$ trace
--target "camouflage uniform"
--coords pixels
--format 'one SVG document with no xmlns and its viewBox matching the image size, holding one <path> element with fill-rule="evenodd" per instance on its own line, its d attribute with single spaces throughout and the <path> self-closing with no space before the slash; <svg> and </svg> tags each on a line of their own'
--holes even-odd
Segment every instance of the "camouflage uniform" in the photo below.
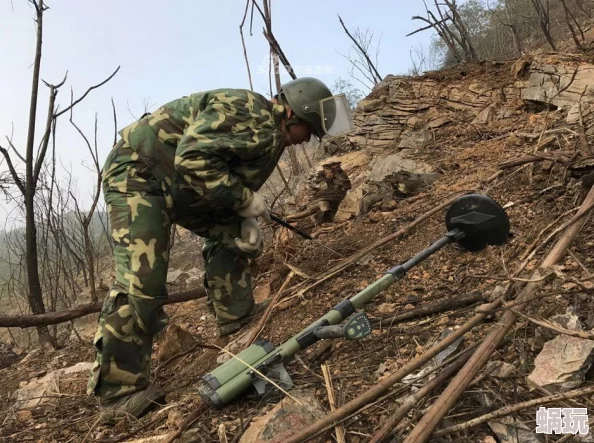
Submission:
<svg viewBox="0 0 594 443">
<path fill-rule="evenodd" d="M 168 251 L 171 225 L 175 223 L 204 238 L 205 280 L 219 323 L 224 324 L 245 316 L 254 305 L 249 259 L 259 255 L 261 250 L 249 254 L 237 249 L 234 239 L 240 236 L 241 219 L 235 211 L 250 203 L 253 195 L 271 174 L 285 147 L 279 128 L 285 107 L 270 102 L 260 95 L 249 91 L 224 89 L 194 94 L 171 102 L 120 131 L 121 139 L 109 154 L 102 172 L 103 189 L 109 215 L 116 267 L 116 280 L 104 302 L 95 339 L 96 357 L 87 392 L 94 393 L 103 399 L 120 397 L 146 388 L 149 384 L 152 336 L 164 328 L 168 320 L 162 306 L 167 296 L 165 286 L 168 264 Z"/>
</svg>

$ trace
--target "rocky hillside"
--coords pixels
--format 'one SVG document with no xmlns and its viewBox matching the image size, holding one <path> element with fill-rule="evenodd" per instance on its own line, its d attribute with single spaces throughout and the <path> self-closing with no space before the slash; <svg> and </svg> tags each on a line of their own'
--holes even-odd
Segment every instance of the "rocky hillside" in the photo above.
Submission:
<svg viewBox="0 0 594 443">
<path fill-rule="evenodd" d="M 169 407 L 131 424 L 109 427 L 99 424 L 96 401 L 85 396 L 86 366 L 77 364 L 91 361 L 90 337 L 97 317 L 88 318 L 90 326 L 73 334 L 74 345 L 49 357 L 32 353 L 0 370 L 3 425 L 0 436 L 9 441 L 166 441 L 196 410 L 195 419 L 179 441 L 286 441 L 333 410 L 356 401 L 406 368 L 456 331 L 466 330 L 469 320 L 481 318 L 446 355 L 472 349 L 506 325 L 502 341 L 491 347 L 461 395 L 457 396 L 428 441 L 493 442 L 558 441 L 561 436 L 536 434 L 535 405 L 483 416 L 509 406 L 557 393 L 574 397 L 549 404 L 554 407 L 592 407 L 592 387 L 589 370 L 594 360 L 593 327 L 594 229 L 589 218 L 575 239 L 560 259 L 535 275 L 592 187 L 594 132 L 594 65 L 591 57 L 562 54 L 543 54 L 509 62 L 485 62 L 463 65 L 417 77 L 388 76 L 357 108 L 355 134 L 324 146 L 332 156 L 323 161 L 339 161 L 353 183 L 333 222 L 310 228 L 313 237 L 339 254 L 276 227 L 262 258 L 256 263 L 257 298 L 279 297 L 259 336 L 279 345 L 342 300 L 362 289 L 445 234 L 445 203 L 468 192 L 486 194 L 505 206 L 514 234 L 505 245 L 471 254 L 451 245 L 431 257 L 364 307 L 374 326 L 374 333 L 360 341 L 321 341 L 286 365 L 295 385 L 290 392 L 300 403 L 252 393 L 218 411 L 202 407 L 196 389 L 199 378 L 230 357 L 200 344 L 216 345 L 238 353 L 258 326 L 225 340 L 218 339 L 213 317 L 201 299 L 167 307 L 173 323 L 155 343 L 153 379 L 167 388 Z M 316 441 L 367 442 L 402 405 L 410 405 L 401 422 L 392 425 L 400 442 L 426 426 L 415 427 L 428 411 L 461 366 L 439 373 L 440 385 L 417 391 L 432 382 L 427 372 L 443 368 L 444 353 L 389 386 L 371 401 L 347 414 Z M 173 289 L 200 285 L 197 239 L 187 236 L 174 248 L 170 283 Z M 485 303 L 497 301 L 504 294 L 506 304 L 485 312 Z M 527 280 L 536 289 L 524 297 Z M 592 441 L 588 434 L 579 441 Z"/>
</svg>

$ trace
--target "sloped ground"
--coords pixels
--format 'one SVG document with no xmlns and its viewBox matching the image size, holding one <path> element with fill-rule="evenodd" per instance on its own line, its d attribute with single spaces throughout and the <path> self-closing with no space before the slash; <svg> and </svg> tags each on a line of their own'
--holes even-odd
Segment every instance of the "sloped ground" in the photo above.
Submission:
<svg viewBox="0 0 594 443">
<path fill-rule="evenodd" d="M 571 178 L 567 166 L 547 160 L 506 169 L 496 176 L 502 163 L 534 153 L 579 152 L 578 121 L 565 121 L 572 108 L 561 104 L 550 107 L 535 99 L 529 102 L 523 99 L 531 84 L 530 66 L 553 65 L 555 72 L 569 72 L 569 79 L 558 74 L 557 92 L 546 96 L 550 103 L 573 92 L 575 68 L 586 76 L 592 60 L 551 55 L 522 63 L 482 63 L 455 68 L 417 78 L 388 77 L 361 105 L 356 117 L 358 132 L 342 145 L 345 150 L 366 151 L 366 162 L 347 171 L 357 177 L 355 189 L 362 186 L 372 165 L 398 152 L 413 162 L 425 163 L 442 175 L 426 192 L 391 204 L 381 203 L 357 221 L 352 218 L 352 202 L 342 221 L 318 229 L 315 238 L 347 257 L 401 228 L 462 190 L 485 193 L 507 207 L 514 235 L 506 245 L 471 254 L 448 245 L 372 301 L 364 310 L 372 317 L 384 318 L 437 301 L 457 298 L 478 290 L 487 298 L 519 267 L 523 255 L 569 218 L 587 191 L 578 180 Z M 198 348 L 180 357 L 160 355 L 168 346 L 167 331 L 155 343 L 153 377 L 169 391 L 169 407 L 134 423 L 109 428 L 97 423 L 98 411 L 94 399 L 85 396 L 86 373 L 59 381 L 59 391 L 51 394 L 54 405 L 31 409 L 31 415 L 13 412 L 8 394 L 37 373 L 93 359 L 89 342 L 77 342 L 49 357 L 37 354 L 0 372 L 1 413 L 0 437 L 8 441 L 116 441 L 171 433 L 199 402 L 195 384 L 201 375 L 215 368 L 218 351 Z M 428 246 L 446 232 L 442 211 L 395 241 L 385 245 L 334 277 L 297 297 L 296 290 L 308 275 L 312 284 L 323 272 L 340 261 L 334 254 L 312 243 L 278 232 L 258 263 L 257 292 L 275 294 L 290 273 L 287 264 L 299 270 L 300 275 L 293 277 L 283 298 L 291 300 L 289 309 L 274 311 L 261 336 L 279 344 L 339 303 L 376 280 L 388 269 Z M 300 359 L 286 365 L 297 388 L 312 390 L 324 408 L 329 406 L 320 364 L 327 364 L 332 375 L 338 406 L 352 399 L 430 347 L 447 327 L 456 328 L 474 313 L 477 304 L 399 323 L 383 324 L 361 342 L 320 342 L 299 355 Z M 471 387 L 449 412 L 442 426 L 465 421 L 483 412 L 542 395 L 529 389 L 526 380 L 541 346 L 535 341 L 536 327 L 520 318 L 506 342 L 491 358 L 512 364 L 514 372 L 504 379 L 486 377 Z M 207 410 L 192 426 L 199 429 L 199 441 L 220 441 L 216 430 L 224 423 L 229 441 L 236 441 L 251 419 L 270 409 L 277 399 L 249 395 L 219 411 Z M 588 330 L 593 327 L 594 310 L 591 290 L 558 278 L 545 282 L 539 293 L 550 296 L 529 303 L 525 310 L 531 316 L 547 318 L 573 307 Z M 204 299 L 166 307 L 174 323 L 189 332 L 200 342 L 225 346 L 229 340 L 217 339 L 213 316 L 206 311 Z M 397 406 L 397 399 L 406 396 L 396 384 L 391 394 L 343 422 L 348 442 L 366 441 Z M 593 273 L 594 229 L 589 221 L 558 270 L 580 282 Z M 187 271 L 200 266 L 198 240 L 186 236 L 174 249 L 174 268 Z M 442 438 L 446 441 L 481 441 L 494 433 L 486 424 Z M 498 313 L 465 337 L 467 345 L 485 336 L 502 313 Z M 591 147 L 594 117 L 586 89 L 582 111 Z M 410 417 L 413 425 L 439 393 L 438 389 L 414 408 Z M 534 408 L 514 415 L 531 430 L 535 429 Z M 550 243 L 538 253 L 520 277 L 527 278 L 550 247 Z M 402 147 L 402 140 L 422 130 L 431 136 Z M 566 402 L 574 407 L 594 407 L 590 397 Z M 559 436 L 548 436 L 550 442 Z"/>
</svg>

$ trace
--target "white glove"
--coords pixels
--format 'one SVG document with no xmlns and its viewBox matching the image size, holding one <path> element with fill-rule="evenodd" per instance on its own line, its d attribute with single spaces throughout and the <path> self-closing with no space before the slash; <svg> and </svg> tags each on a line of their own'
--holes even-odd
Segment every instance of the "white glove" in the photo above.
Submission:
<svg viewBox="0 0 594 443">
<path fill-rule="evenodd" d="M 252 217 L 249 217 L 242 221 L 240 231 L 241 238 L 235 238 L 236 245 L 242 251 L 247 253 L 256 251 L 260 248 L 262 241 L 262 232 L 256 218 Z"/>
<path fill-rule="evenodd" d="M 271 220 L 268 208 L 264 199 L 259 193 L 254 193 L 252 200 L 249 205 L 237 211 L 239 215 L 246 218 L 253 217 L 257 217 L 262 216 L 267 222 L 271 223 Z"/>
</svg>

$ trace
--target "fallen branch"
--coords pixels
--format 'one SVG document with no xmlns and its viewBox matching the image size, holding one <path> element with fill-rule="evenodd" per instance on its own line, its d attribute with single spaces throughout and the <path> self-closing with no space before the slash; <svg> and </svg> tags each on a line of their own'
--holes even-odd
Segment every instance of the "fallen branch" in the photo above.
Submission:
<svg viewBox="0 0 594 443">
<path fill-rule="evenodd" d="M 219 424 L 218 431 L 219 443 L 228 443 L 228 441 L 226 435 L 226 428 L 224 423 L 220 423 L 222 424 Z"/>
<path fill-rule="evenodd" d="M 383 324 L 387 323 L 392 324 L 413 318 L 432 314 L 445 311 L 454 308 L 468 305 L 485 300 L 485 296 L 479 292 L 475 292 L 465 296 L 446 300 L 438 301 L 428 305 L 406 311 L 388 318 L 372 318 L 370 319 L 373 323 L 380 322 Z"/>
<path fill-rule="evenodd" d="M 318 208 L 317 204 L 313 204 L 308 207 L 304 210 L 296 213 L 291 214 L 286 217 L 286 220 L 290 222 L 292 221 L 296 221 L 303 218 L 307 217 L 315 213 Z"/>
<path fill-rule="evenodd" d="M 569 128 L 565 127 L 561 127 L 559 128 L 555 128 L 546 130 L 540 133 L 513 132 L 512 134 L 518 136 L 531 139 L 540 139 L 544 135 L 561 133 L 565 132 L 571 134 L 569 135 L 578 136 L 579 134 Z"/>
<path fill-rule="evenodd" d="M 515 323 L 516 315 L 512 310 L 507 310 L 474 354 L 422 418 L 404 441 L 404 443 L 421 443 L 427 441 L 439 423 L 478 373 Z M 594 186 L 587 195 L 574 219 L 580 217 L 580 223 L 574 223 L 566 229 L 555 245 L 532 275 L 530 280 L 538 280 L 541 276 L 541 271 L 547 271 L 562 259 L 571 244 L 589 217 L 581 217 L 590 211 L 594 200 Z M 540 282 L 533 282 L 525 285 L 517 297 L 517 300 L 521 301 L 534 295 L 540 286 Z"/>
<path fill-rule="evenodd" d="M 437 343 L 426 352 L 413 359 L 379 383 L 373 386 L 368 390 L 334 411 L 299 432 L 285 441 L 285 443 L 298 443 L 306 441 L 319 431 L 340 421 L 345 417 L 361 409 L 378 398 L 391 387 L 435 357 L 440 352 L 449 346 L 484 320 L 490 311 L 499 307 L 503 301 L 503 298 L 499 298 L 485 306 L 484 312 L 479 312 L 470 319 L 451 334 L 441 341 Z"/>
<path fill-rule="evenodd" d="M 332 379 L 330 372 L 327 365 L 322 364 L 321 367 L 324 378 L 329 404 L 331 411 L 333 411 L 336 409 L 336 405 L 333 386 Z M 337 425 L 335 428 L 336 435 L 336 439 L 337 443 L 345 443 L 345 431 L 343 426 Z"/>
<path fill-rule="evenodd" d="M 283 283 L 268 305 L 266 310 L 260 319 L 246 343 L 246 348 L 250 346 L 256 339 L 263 329 L 270 315 L 280 296 L 284 290 L 295 274 L 292 270 L 291 270 Z"/>
<path fill-rule="evenodd" d="M 158 366 L 156 368 L 154 374 L 155 379 L 158 379 L 161 370 L 172 362 L 180 358 L 192 353 L 198 349 L 213 349 L 218 350 L 219 348 L 213 345 L 199 342 L 196 342 L 191 348 L 185 351 L 179 353 L 171 357 Z"/>
<path fill-rule="evenodd" d="M 594 201 L 585 207 L 582 205 L 579 209 L 578 213 L 573 217 L 558 228 L 556 229 L 544 239 L 544 241 L 535 248 L 527 255 L 523 255 L 520 259 L 524 259 L 524 263 L 528 263 L 529 261 L 533 259 L 537 252 L 541 250 L 545 246 L 558 234 L 564 231 L 575 224 L 583 218 L 592 209 L 594 209 Z"/>
<path fill-rule="evenodd" d="M 188 417 L 181 423 L 179 427 L 169 438 L 165 443 L 172 443 L 183 434 L 183 432 L 197 420 L 206 412 L 207 408 L 206 404 L 202 402 L 196 407 Z"/>
<path fill-rule="evenodd" d="M 500 170 L 509 169 L 518 166 L 530 163 L 545 161 L 551 161 L 560 163 L 565 166 L 568 166 L 570 163 L 570 158 L 565 156 L 566 153 L 555 154 L 555 155 L 542 153 L 544 154 L 538 154 L 530 155 L 502 163 L 498 166 Z"/>
<path fill-rule="evenodd" d="M 466 361 L 470 358 L 472 346 L 453 363 L 448 366 L 438 375 L 434 379 L 430 381 L 423 387 L 413 394 L 409 395 L 390 417 L 385 421 L 383 425 L 373 436 L 369 443 L 378 443 L 384 440 L 391 432 L 414 407 L 428 394 L 447 380 L 456 371 L 463 366 Z"/>
<path fill-rule="evenodd" d="M 589 333 L 585 331 L 570 330 L 557 325 L 547 320 L 534 318 L 523 313 L 515 309 L 511 309 L 514 313 L 520 316 L 530 322 L 534 324 L 564 335 L 590 340 L 594 340 L 594 333 Z"/>
<path fill-rule="evenodd" d="M 61 311 L 42 314 L 10 316 L 0 316 L 0 327 L 14 327 L 25 328 L 35 326 L 44 326 L 62 323 L 77 318 L 94 313 L 100 312 L 102 307 L 102 302 L 96 302 Z M 206 291 L 202 288 L 176 293 L 171 294 L 164 302 L 164 304 L 173 304 L 206 297 Z"/>
<path fill-rule="evenodd" d="M 562 393 L 539 398 L 504 407 L 500 409 L 473 419 L 467 422 L 452 426 L 438 431 L 433 434 L 435 436 L 439 436 L 467 429 L 473 427 L 491 420 L 506 416 L 512 413 L 532 407 L 549 403 L 554 403 L 563 400 L 571 399 L 592 394 L 594 393 L 594 386 L 590 386 L 590 387 L 578 389 Z"/>
<path fill-rule="evenodd" d="M 583 115 L 581 105 L 582 102 L 578 103 L 579 109 L 579 129 L 580 149 L 580 153 L 585 157 L 592 155 L 591 149 L 586 136 L 584 123 L 583 120 Z"/>
</svg>

